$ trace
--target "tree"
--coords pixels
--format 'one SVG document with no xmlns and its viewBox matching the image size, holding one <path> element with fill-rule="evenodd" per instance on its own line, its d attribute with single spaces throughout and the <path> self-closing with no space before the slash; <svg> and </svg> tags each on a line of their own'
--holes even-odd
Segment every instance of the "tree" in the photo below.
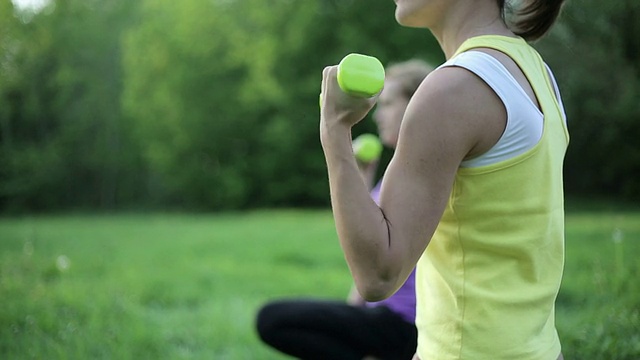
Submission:
<svg viewBox="0 0 640 360">
<path fill-rule="evenodd" d="M 15 13 L 9 1 L 0 5 L 0 210 L 33 210 L 67 208 L 119 209 L 137 205 L 213 210 L 282 206 L 327 206 L 329 201 L 325 164 L 318 137 L 318 98 L 322 69 L 354 51 L 376 56 L 385 64 L 420 57 L 437 65 L 445 59 L 429 31 L 401 27 L 395 22 L 393 2 L 353 0 L 183 0 L 104 1 L 58 0 L 39 12 Z M 639 136 L 640 96 L 640 25 L 634 21 L 640 13 L 639 5 L 630 0 L 605 3 L 592 0 L 568 3 L 560 21 L 548 37 L 536 44 L 556 73 L 564 98 L 572 138 L 566 161 L 566 193 L 597 193 L 639 198 L 640 152 L 635 139 Z M 375 130 L 374 124 L 366 119 L 354 129 L 354 136 Z"/>
<path fill-rule="evenodd" d="M 26 16 L 5 16 L 1 21 L 13 30 L 2 40 L 2 46 L 8 50 L 4 54 L 3 78 L 0 96 L 5 111 L 1 114 L 3 129 L 2 186 L 0 190 L 3 206 L 8 208 L 49 209 L 61 206 L 114 208 L 126 192 L 121 187 L 129 181 L 122 174 L 127 167 L 137 166 L 137 160 L 130 150 L 135 147 L 125 136 L 119 104 L 121 82 L 119 48 L 119 36 L 131 13 L 131 5 L 125 1 L 92 3 L 76 0 L 61 0 L 51 4 L 40 12 Z M 10 11 L 2 14 L 14 14 Z"/>
<path fill-rule="evenodd" d="M 269 205 L 308 206 L 326 205 L 328 201 L 326 173 L 317 133 L 318 97 L 321 73 L 324 66 L 335 63 L 350 51 L 370 53 L 386 61 L 430 54 L 436 44 L 427 33 L 400 28 L 395 22 L 392 3 L 349 2 L 261 0 L 213 2 L 191 0 L 178 3 L 169 1 L 146 1 L 143 10 L 141 23 L 127 36 L 125 61 L 126 73 L 125 109 L 137 124 L 148 160 L 171 198 L 188 206 L 216 209 Z M 384 14 L 380 17 L 362 18 L 363 11 Z M 415 42 L 414 46 L 403 48 L 398 39 Z M 373 132 L 373 124 L 362 125 Z M 392 39 L 398 45 L 389 46 Z"/>
<path fill-rule="evenodd" d="M 640 188 L 636 179 L 640 176 L 640 148 L 636 139 L 640 136 L 640 64 L 640 26 L 636 20 L 640 15 L 640 3 L 633 1 L 603 2 L 591 0 L 579 2 L 569 2 L 559 23 L 547 39 L 540 42 L 539 47 L 556 73 L 563 94 L 571 136 L 571 143 L 567 154 L 565 175 L 567 192 L 575 194 L 597 194 L 640 199 Z"/>
</svg>

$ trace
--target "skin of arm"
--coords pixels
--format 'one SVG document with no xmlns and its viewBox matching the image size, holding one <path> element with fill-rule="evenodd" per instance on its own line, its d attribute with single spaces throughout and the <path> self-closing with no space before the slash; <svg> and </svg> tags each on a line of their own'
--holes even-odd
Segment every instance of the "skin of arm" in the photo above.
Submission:
<svg viewBox="0 0 640 360">
<path fill-rule="evenodd" d="M 358 170 L 358 166 L 351 152 L 351 127 L 364 118 L 375 103 L 375 99 L 357 99 L 341 92 L 336 81 L 336 66 L 325 68 L 322 85 L 323 97 L 320 126 L 320 135 L 328 169 L 331 201 L 338 237 L 358 292 L 368 301 L 379 301 L 392 295 L 408 277 L 433 235 L 447 203 L 459 164 L 464 158 L 471 158 L 489 150 L 500 137 L 506 123 L 506 112 L 500 100 L 488 86 L 474 75 L 463 69 L 453 67 L 436 70 L 427 77 L 412 99 L 405 113 L 396 150 L 384 176 L 379 207 L 371 198 Z"/>
<path fill-rule="evenodd" d="M 373 162 L 367 163 L 361 161 L 357 161 L 358 168 L 362 178 L 366 185 L 368 190 L 371 191 L 375 184 L 375 179 L 379 161 L 375 159 Z"/>
<path fill-rule="evenodd" d="M 363 306 L 365 303 L 365 301 L 361 296 L 355 287 L 356 286 L 352 286 L 348 295 L 346 303 L 353 306 Z"/>
</svg>

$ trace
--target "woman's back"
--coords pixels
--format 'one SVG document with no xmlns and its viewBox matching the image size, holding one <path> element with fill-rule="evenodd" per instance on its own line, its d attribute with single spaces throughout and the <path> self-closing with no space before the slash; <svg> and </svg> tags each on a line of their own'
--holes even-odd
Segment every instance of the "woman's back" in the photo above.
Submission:
<svg viewBox="0 0 640 360">
<path fill-rule="evenodd" d="M 525 117 L 525 121 L 544 121 L 542 134 L 536 134 L 535 126 L 530 128 L 539 141 L 527 151 L 488 165 L 459 169 L 448 204 L 437 229 L 418 265 L 417 277 L 419 346 L 418 352 L 422 359 L 458 358 L 481 359 L 555 359 L 561 349 L 554 323 L 554 303 L 562 277 L 564 232 L 561 172 L 563 159 L 568 140 L 561 109 L 543 63 L 535 51 L 521 39 L 486 36 L 470 39 L 461 46 L 460 52 L 477 47 L 494 48 L 512 57 L 528 78 L 545 117 L 538 119 L 538 110 L 534 105 L 512 115 Z M 510 108 L 510 97 L 504 97 L 505 107 Z M 463 63 L 453 60 L 452 64 L 465 67 Z"/>
</svg>

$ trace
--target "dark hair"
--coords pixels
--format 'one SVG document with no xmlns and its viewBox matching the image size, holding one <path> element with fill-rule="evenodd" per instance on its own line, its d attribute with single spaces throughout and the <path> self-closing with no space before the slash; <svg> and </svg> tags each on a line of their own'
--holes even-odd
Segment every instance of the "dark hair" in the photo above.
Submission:
<svg viewBox="0 0 640 360">
<path fill-rule="evenodd" d="M 511 15 L 509 21 L 507 22 L 514 33 L 528 41 L 533 41 L 539 39 L 546 34 L 559 16 L 564 0 L 523 0 L 516 8 L 512 8 L 509 0 L 497 0 L 503 20 L 507 15 Z"/>
</svg>

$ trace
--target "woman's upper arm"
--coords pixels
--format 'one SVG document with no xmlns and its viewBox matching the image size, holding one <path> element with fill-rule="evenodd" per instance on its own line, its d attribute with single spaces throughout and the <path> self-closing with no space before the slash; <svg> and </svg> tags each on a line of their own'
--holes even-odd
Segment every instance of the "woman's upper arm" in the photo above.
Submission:
<svg viewBox="0 0 640 360">
<path fill-rule="evenodd" d="M 484 149 L 500 137 L 507 117 L 501 101 L 485 83 L 467 70 L 451 67 L 438 70 L 429 75 L 412 99 L 405 113 L 395 154 L 386 171 L 381 191 L 380 206 L 389 224 L 390 246 L 396 248 L 392 255 L 399 257 L 403 275 L 408 275 L 430 241 L 447 204 L 459 165 L 463 159 Z"/>
</svg>

